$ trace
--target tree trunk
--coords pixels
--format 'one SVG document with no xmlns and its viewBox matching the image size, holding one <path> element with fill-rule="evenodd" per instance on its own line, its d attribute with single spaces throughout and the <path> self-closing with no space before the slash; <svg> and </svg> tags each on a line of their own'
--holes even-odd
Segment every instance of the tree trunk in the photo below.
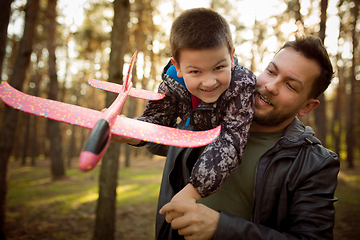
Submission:
<svg viewBox="0 0 360 240">
<path fill-rule="evenodd" d="M 314 110 L 316 128 L 317 130 L 316 135 L 322 143 L 325 147 L 326 145 L 326 141 L 327 127 L 326 120 L 327 119 L 325 111 L 326 107 L 326 103 L 324 93 L 323 93 L 319 96 L 318 100 L 319 100 L 321 104 Z M 328 4 L 328 0 L 321 0 L 321 16 L 320 27 L 319 36 L 323 43 L 324 43 L 326 27 L 327 14 L 326 13 Z"/>
<path fill-rule="evenodd" d="M 36 159 L 38 155 L 38 151 L 37 136 L 37 118 L 39 117 L 32 115 L 30 115 L 31 122 L 30 127 L 31 125 L 30 148 L 31 166 L 35 166 L 36 164 Z"/>
<path fill-rule="evenodd" d="M 130 167 L 130 163 L 131 155 L 133 149 L 132 149 L 133 147 L 127 144 L 125 144 L 125 166 L 126 168 Z"/>
<path fill-rule="evenodd" d="M 9 158 L 11 154 L 13 147 L 18 117 L 18 110 L 16 110 L 6 106 L 3 122 L 0 131 L 0 207 L 0 234 L 3 230 L 5 219 L 5 210 L 7 186 L 8 168 Z M 35 34 L 36 20 L 38 15 L 39 5 L 39 0 L 28 0 L 25 9 L 25 23 L 23 36 L 20 42 L 14 69 L 15 69 L 10 82 L 12 86 L 21 91 L 25 78 L 25 74 L 30 61 L 30 56 L 32 51 L 32 47 Z"/>
<path fill-rule="evenodd" d="M 353 28 L 352 31 L 352 43 L 353 47 L 352 52 L 353 53 L 352 64 L 350 71 L 350 84 L 351 88 L 350 89 L 349 101 L 348 108 L 349 106 L 349 111 L 347 123 L 346 141 L 347 147 L 347 160 L 348 168 L 354 168 L 354 157 L 355 135 L 354 128 L 355 122 L 355 96 L 356 74 L 355 70 L 356 64 L 356 58 L 357 54 L 356 54 L 358 42 L 356 34 L 356 30 L 357 22 L 359 11 L 359 0 L 357 0 L 353 9 L 353 13 L 352 13 L 354 21 L 352 23 Z"/>
<path fill-rule="evenodd" d="M 55 42 L 56 28 L 56 10 L 57 0 L 48 0 L 48 7 L 47 11 L 48 17 L 48 42 L 47 46 L 49 54 L 48 61 L 48 68 L 50 80 L 50 84 L 48 98 L 53 100 L 57 100 L 58 90 L 58 84 L 56 66 L 56 59 L 55 50 L 56 46 Z M 51 171 L 53 180 L 62 179 L 65 175 L 64 163 L 62 156 L 62 149 L 60 127 L 60 123 L 57 121 L 48 119 L 47 124 L 47 133 L 50 140 L 50 149 L 51 167 Z"/>
<path fill-rule="evenodd" d="M 5 52 L 6 47 L 7 37 L 7 32 L 11 11 L 11 4 L 14 0 L 1 0 L 0 3 L 0 77 L 1 79 L 3 62 L 6 51 Z"/>
<path fill-rule="evenodd" d="M 30 127 L 31 131 L 30 136 L 30 148 L 31 162 L 31 166 L 35 166 L 36 164 L 36 157 L 37 157 L 39 153 L 38 142 L 38 138 L 39 134 L 37 130 L 37 121 L 39 117 L 34 115 L 30 115 L 31 122 Z M 34 76 L 33 77 L 33 82 L 35 85 L 33 89 L 32 88 L 32 93 L 35 97 L 39 95 L 40 88 L 40 84 L 42 80 L 42 75 L 38 72 L 41 70 L 37 67 L 36 67 Z M 36 66 L 38 66 L 42 53 L 42 47 L 37 53 L 37 62 Z"/>
<path fill-rule="evenodd" d="M 340 116 L 347 116 L 346 111 L 344 113 L 346 100 L 344 102 L 345 84 L 345 67 L 337 65 L 337 72 L 339 83 L 338 81 L 338 86 L 336 90 L 336 94 L 334 100 L 334 107 L 333 125 L 332 129 L 334 141 L 334 148 L 335 152 L 340 158 L 341 144 L 341 136 L 343 131 L 344 131 L 343 127 L 345 120 Z M 343 0 L 338 5 L 338 15 L 339 19 L 343 19 L 343 14 L 340 10 Z M 336 59 L 337 62 L 342 59 L 341 52 L 337 52 Z M 341 20 L 340 22 L 339 29 L 340 33 L 344 31 L 344 26 Z M 339 34 L 338 41 L 338 46 L 341 46 L 341 34 Z"/>
<path fill-rule="evenodd" d="M 342 67 L 338 66 L 338 76 L 339 82 L 336 91 L 336 96 L 333 101 L 334 101 L 333 111 L 334 113 L 332 127 L 332 133 L 334 141 L 334 148 L 335 152 L 339 157 L 340 155 L 341 138 L 342 128 L 342 124 L 343 122 L 341 116 L 346 116 L 346 114 L 343 114 L 341 106 L 342 106 L 344 88 L 343 87 L 343 80 L 344 82 L 342 75 L 343 71 Z M 337 58 L 340 59 L 340 56 Z"/>
<path fill-rule="evenodd" d="M 93 239 L 96 240 L 114 240 L 116 213 L 116 200 L 117 174 L 118 172 L 120 148 L 116 143 L 110 143 L 109 147 L 102 160 L 100 179 L 99 199 L 97 203 L 95 227 Z M 112 41 L 109 65 L 109 82 L 122 83 L 123 75 L 122 73 L 123 69 L 125 49 L 127 40 L 127 24 L 129 20 L 130 6 L 129 0 L 114 0 L 114 23 L 111 36 L 111 43 Z M 116 97 L 112 94 L 107 92 L 106 102 L 106 106 L 109 106 L 110 104 Z"/>
<path fill-rule="evenodd" d="M 72 157 L 74 156 L 75 146 L 75 135 L 76 127 L 75 125 L 71 125 L 70 130 L 71 128 L 71 134 L 68 145 L 67 161 L 67 165 L 68 169 L 70 169 L 72 165 Z"/>
<path fill-rule="evenodd" d="M 22 159 L 22 166 L 25 166 L 26 164 L 26 160 L 28 153 L 29 142 L 30 132 L 30 114 L 26 114 L 24 117 L 25 132 L 23 138 L 22 153 L 21 155 Z"/>
</svg>

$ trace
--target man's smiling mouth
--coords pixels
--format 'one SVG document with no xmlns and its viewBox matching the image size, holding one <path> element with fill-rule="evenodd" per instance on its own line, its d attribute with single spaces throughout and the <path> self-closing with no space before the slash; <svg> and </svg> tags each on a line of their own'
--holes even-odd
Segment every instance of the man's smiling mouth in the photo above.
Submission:
<svg viewBox="0 0 360 240">
<path fill-rule="evenodd" d="M 260 100 L 265 103 L 270 105 L 273 106 L 273 104 L 266 99 L 267 98 L 261 95 L 258 96 L 260 96 Z"/>
</svg>

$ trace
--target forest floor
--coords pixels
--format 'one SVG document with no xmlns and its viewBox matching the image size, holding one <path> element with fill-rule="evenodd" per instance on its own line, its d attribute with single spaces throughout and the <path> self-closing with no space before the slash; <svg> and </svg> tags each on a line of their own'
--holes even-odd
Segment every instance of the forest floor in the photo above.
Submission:
<svg viewBox="0 0 360 240">
<path fill-rule="evenodd" d="M 12 162 L 8 190 L 6 219 L 5 230 L 8 240 L 88 240 L 92 238 L 94 229 L 96 203 L 98 195 L 99 166 L 86 174 L 79 171 L 74 167 L 66 171 L 67 176 L 61 181 L 51 182 L 49 162 L 44 160 L 38 162 L 36 167 L 22 166 L 17 162 Z M 139 158 L 133 161 L 130 168 L 123 168 L 121 163 L 117 193 L 116 231 L 115 240 L 125 239 L 149 240 L 154 239 L 154 229 L 157 199 L 162 173 L 164 158 L 156 157 L 150 160 Z M 360 221 L 360 167 L 350 170 L 342 167 L 339 176 L 339 182 L 336 194 L 339 201 L 335 203 L 336 215 L 334 234 L 334 240 L 350 240 L 357 239 L 360 235 L 360 229 L 357 225 Z"/>
<path fill-rule="evenodd" d="M 334 240 L 344 240 L 359 239 L 360 233 L 360 229 L 359 225 L 360 219 L 360 167 L 359 165 L 353 169 L 348 169 L 345 162 L 342 162 L 340 172 L 338 178 L 338 185 L 335 193 L 338 200 L 335 204 L 336 214 L 335 212 L 335 217 Z"/>
<path fill-rule="evenodd" d="M 88 240 L 93 238 L 96 207 L 98 195 L 98 183 L 100 166 L 86 173 L 80 172 L 76 166 L 65 172 L 67 176 L 63 179 L 55 182 L 50 179 L 50 161 L 38 161 L 35 167 L 27 166 L 22 166 L 17 162 L 11 162 L 10 178 L 8 189 L 5 231 L 8 240 Z M 150 240 L 155 238 L 155 218 L 162 171 L 165 159 L 157 156 L 152 159 L 139 159 L 133 160 L 130 168 L 124 168 L 122 162 L 119 172 L 117 194 L 116 230 L 115 235 L 115 240 Z M 73 165 L 77 165 L 76 159 Z"/>
</svg>

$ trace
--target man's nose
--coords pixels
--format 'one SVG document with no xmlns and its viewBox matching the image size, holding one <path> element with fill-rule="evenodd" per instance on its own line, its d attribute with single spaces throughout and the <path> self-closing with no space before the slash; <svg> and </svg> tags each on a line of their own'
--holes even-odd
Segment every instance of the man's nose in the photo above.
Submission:
<svg viewBox="0 0 360 240">
<path fill-rule="evenodd" d="M 279 82 L 275 80 L 270 82 L 269 82 L 265 84 L 265 89 L 270 93 L 274 95 L 278 95 L 279 87 L 278 89 Z"/>
</svg>

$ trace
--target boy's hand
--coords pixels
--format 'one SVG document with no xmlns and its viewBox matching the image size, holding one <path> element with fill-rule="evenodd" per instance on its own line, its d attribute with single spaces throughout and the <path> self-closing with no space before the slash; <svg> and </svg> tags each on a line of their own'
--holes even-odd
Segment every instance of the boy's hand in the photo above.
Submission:
<svg viewBox="0 0 360 240">
<path fill-rule="evenodd" d="M 171 203 L 183 202 L 192 203 L 196 203 L 201 197 L 200 195 L 190 182 L 179 192 L 171 199 Z M 174 219 L 178 217 L 183 216 L 183 213 L 174 211 L 167 212 L 162 211 L 163 208 L 169 204 L 167 204 L 161 209 L 160 210 L 160 214 L 165 214 L 166 212 L 166 217 L 165 218 L 168 223 L 171 223 Z"/>
<path fill-rule="evenodd" d="M 166 214 L 165 218 L 166 222 L 170 223 L 176 218 L 183 216 L 183 213 L 178 212 L 174 211 L 171 211 L 167 213 Z"/>
</svg>

